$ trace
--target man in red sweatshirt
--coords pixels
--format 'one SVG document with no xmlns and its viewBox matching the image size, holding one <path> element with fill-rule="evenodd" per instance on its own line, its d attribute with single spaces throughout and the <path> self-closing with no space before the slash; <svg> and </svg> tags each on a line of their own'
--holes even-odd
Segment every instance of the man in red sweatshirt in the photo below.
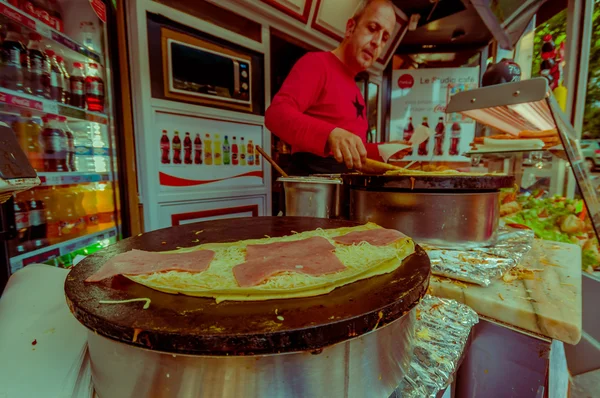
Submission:
<svg viewBox="0 0 600 398">
<path fill-rule="evenodd" d="M 392 34 L 396 21 L 395 11 L 390 0 L 364 0 L 352 18 L 348 20 L 344 39 L 337 49 L 330 52 L 314 52 L 306 54 L 294 66 L 266 112 L 265 123 L 267 128 L 292 147 L 292 160 L 289 175 L 304 175 L 320 173 L 340 173 L 352 169 L 361 169 L 366 158 L 379 159 L 377 144 L 366 144 L 368 124 L 364 99 L 354 79 L 358 73 L 369 68 L 379 56 Z"/>
</svg>

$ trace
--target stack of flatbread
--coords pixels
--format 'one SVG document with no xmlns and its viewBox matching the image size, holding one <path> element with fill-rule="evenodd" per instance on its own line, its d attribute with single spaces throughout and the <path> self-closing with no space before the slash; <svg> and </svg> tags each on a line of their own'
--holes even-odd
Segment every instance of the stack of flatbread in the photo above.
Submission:
<svg viewBox="0 0 600 398">
<path fill-rule="evenodd" d="M 510 150 L 537 150 L 548 149 L 560 144 L 560 139 L 556 129 L 541 131 L 530 131 L 526 130 L 521 132 L 517 135 L 507 134 L 494 135 L 485 137 L 476 137 L 471 144 L 471 148 L 475 151 L 487 149 Z"/>
</svg>

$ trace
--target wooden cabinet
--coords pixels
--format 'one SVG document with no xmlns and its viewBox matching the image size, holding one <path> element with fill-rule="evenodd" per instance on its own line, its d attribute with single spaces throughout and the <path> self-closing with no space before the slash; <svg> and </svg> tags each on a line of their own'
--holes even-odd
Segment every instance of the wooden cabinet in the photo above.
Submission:
<svg viewBox="0 0 600 398">
<path fill-rule="evenodd" d="M 338 41 L 342 41 L 344 36 L 348 19 L 353 15 L 361 0 L 346 0 L 342 1 L 334 0 L 316 0 L 316 4 L 311 26 L 314 29 Z"/>
<path fill-rule="evenodd" d="M 300 21 L 307 24 L 313 0 L 261 0 L 262 2 L 267 4 L 286 14 L 291 17 Z"/>
</svg>

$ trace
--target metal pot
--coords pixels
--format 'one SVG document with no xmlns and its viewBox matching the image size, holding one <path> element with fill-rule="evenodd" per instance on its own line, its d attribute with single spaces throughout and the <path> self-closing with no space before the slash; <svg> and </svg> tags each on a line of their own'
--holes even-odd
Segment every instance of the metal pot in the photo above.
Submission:
<svg viewBox="0 0 600 398">
<path fill-rule="evenodd" d="M 361 397 L 388 398 L 405 376 L 412 356 L 414 335 L 415 308 L 402 317 L 388 325 L 375 331 L 347 341 L 327 347 L 318 352 L 300 352 L 272 355 L 219 357 L 184 355 L 158 352 L 118 342 L 99 335 L 92 331 L 88 331 L 88 343 L 92 366 L 92 379 L 99 398 L 151 397 L 156 398 L 201 397 L 258 397 L 265 398 L 288 397 Z"/>
<path fill-rule="evenodd" d="M 308 177 L 281 177 L 277 181 L 283 182 L 285 193 L 286 216 L 299 216 L 325 218 L 330 218 L 334 219 L 339 218 L 347 219 L 347 204 L 343 182 L 341 178 L 332 176 L 312 176 Z"/>
<path fill-rule="evenodd" d="M 410 236 L 417 242 L 429 244 L 444 248 L 465 249 L 491 245 L 495 242 L 499 219 L 499 192 L 480 192 L 462 193 L 440 192 L 408 192 L 378 191 L 350 188 L 350 220 L 362 222 L 374 222 L 384 227 L 397 229 Z"/>
</svg>

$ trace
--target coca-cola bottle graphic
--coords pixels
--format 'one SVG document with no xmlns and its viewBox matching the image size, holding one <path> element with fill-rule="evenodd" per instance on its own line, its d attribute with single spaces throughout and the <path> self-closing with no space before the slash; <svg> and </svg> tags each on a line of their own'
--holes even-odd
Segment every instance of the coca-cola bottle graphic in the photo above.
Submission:
<svg viewBox="0 0 600 398">
<path fill-rule="evenodd" d="M 424 156 L 428 155 L 428 149 L 429 139 L 427 139 L 421 143 L 418 148 L 418 154 Z M 427 117 L 423 117 L 423 120 L 422 125 L 429 128 L 428 119 Z"/>
<path fill-rule="evenodd" d="M 409 117 L 409 122 L 405 128 L 403 134 L 403 140 L 407 142 L 411 140 L 413 133 L 414 135 L 414 127 L 412 123 L 412 117 Z M 408 154 L 411 155 L 413 154 L 412 148 Z"/>
<path fill-rule="evenodd" d="M 183 145 L 184 151 L 184 163 L 187 164 L 192 164 L 192 143 L 189 132 L 186 132 Z"/>
<path fill-rule="evenodd" d="M 161 163 L 166 164 L 170 164 L 170 141 L 168 135 L 167 130 L 162 130 L 162 136 L 160 141 L 161 157 Z"/>
<path fill-rule="evenodd" d="M 239 163 L 239 150 L 235 135 L 232 138 L 232 146 L 231 150 L 232 158 L 232 165 L 238 165 Z"/>
<path fill-rule="evenodd" d="M 459 123 L 456 122 L 452 124 L 452 125 L 450 149 L 449 148 L 449 153 L 451 156 L 455 156 L 459 155 L 460 144 L 460 140 L 461 128 Z"/>
<path fill-rule="evenodd" d="M 199 134 L 196 134 L 196 136 L 194 142 L 194 153 L 195 151 L 194 159 L 194 163 L 197 164 L 202 164 L 202 141 Z"/>
<path fill-rule="evenodd" d="M 439 117 L 438 123 L 436 126 L 435 131 L 434 142 L 435 140 L 434 147 L 434 155 L 439 156 L 443 155 L 443 148 L 445 133 L 445 128 L 443 120 L 443 117 Z"/>
<path fill-rule="evenodd" d="M 172 141 L 173 155 L 173 163 L 176 164 L 180 164 L 182 163 L 181 154 L 181 141 L 179 137 L 179 133 L 180 132 L 176 131 L 174 133 L 174 137 Z"/>
</svg>

